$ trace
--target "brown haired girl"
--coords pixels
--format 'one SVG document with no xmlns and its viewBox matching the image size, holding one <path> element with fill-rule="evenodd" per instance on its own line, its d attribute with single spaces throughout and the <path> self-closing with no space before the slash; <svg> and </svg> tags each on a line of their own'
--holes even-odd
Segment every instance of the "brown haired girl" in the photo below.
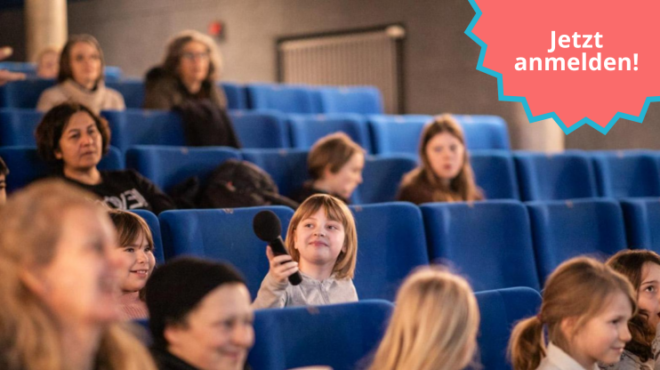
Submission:
<svg viewBox="0 0 660 370">
<path fill-rule="evenodd" d="M 102 51 L 98 42 L 93 36 L 83 34 L 70 37 L 63 49 L 60 56 L 60 63 L 56 86 L 48 89 L 43 92 L 37 104 L 37 110 L 45 112 L 55 106 L 64 102 L 74 102 L 85 105 L 92 110 L 95 114 L 99 114 L 101 110 L 125 110 L 125 101 L 120 93 L 115 90 L 105 87 L 104 80 L 104 69 L 105 65 Z"/>
<path fill-rule="evenodd" d="M 464 135 L 457 121 L 449 114 L 435 117 L 435 121 L 427 125 L 422 133 L 419 151 L 421 166 L 406 174 L 401 183 L 397 199 L 401 201 L 407 201 L 417 204 L 436 202 L 478 201 L 484 198 L 482 193 L 475 183 L 473 171 L 470 165 L 468 153 L 465 147 Z"/>
</svg>

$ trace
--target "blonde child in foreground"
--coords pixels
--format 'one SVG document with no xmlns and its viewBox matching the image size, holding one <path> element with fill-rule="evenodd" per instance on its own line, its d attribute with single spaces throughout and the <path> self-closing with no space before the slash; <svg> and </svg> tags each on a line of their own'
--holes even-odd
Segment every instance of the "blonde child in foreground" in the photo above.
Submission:
<svg viewBox="0 0 660 370">
<path fill-rule="evenodd" d="M 290 222 L 285 243 L 289 255 L 274 256 L 271 248 L 267 246 L 267 254 L 270 264 L 270 268 L 253 303 L 253 308 L 279 308 L 287 306 L 318 305 L 353 302 L 358 300 L 357 293 L 352 281 L 356 264 L 357 250 L 357 235 L 354 219 L 350 211 L 343 201 L 329 195 L 319 194 L 310 197 L 297 209 Z M 301 284 L 294 286 L 289 284 L 288 277 L 299 270 L 303 280 Z"/>
<path fill-rule="evenodd" d="M 385 335 L 376 353 L 375 358 L 369 370 L 459 370 L 465 368 L 471 361 L 476 348 L 476 339 L 480 318 L 478 306 L 471 288 L 463 278 L 436 268 L 421 268 L 406 279 L 399 291 L 396 300 L 396 307 Z"/>
<path fill-rule="evenodd" d="M 598 261 L 584 257 L 569 260 L 560 265 L 550 276 L 543 292 L 543 302 L 538 315 L 520 321 L 513 330 L 509 344 L 510 355 L 514 370 L 598 370 L 598 364 L 612 364 L 618 362 L 627 342 L 632 339 L 628 327 L 628 321 L 636 310 L 636 301 L 633 288 L 626 278 Z M 544 329 L 547 329 L 548 344 L 545 343 Z"/>
</svg>

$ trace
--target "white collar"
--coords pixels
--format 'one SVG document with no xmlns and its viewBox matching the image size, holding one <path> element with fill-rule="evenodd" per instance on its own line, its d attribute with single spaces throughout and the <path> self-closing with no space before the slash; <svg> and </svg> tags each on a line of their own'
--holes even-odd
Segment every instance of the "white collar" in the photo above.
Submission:
<svg viewBox="0 0 660 370">
<path fill-rule="evenodd" d="M 553 366 L 559 369 L 564 370 L 599 370 L 597 364 L 594 364 L 593 369 L 586 369 L 581 365 L 574 359 L 560 348 L 550 342 L 547 348 L 547 354 L 542 362 L 547 362 Z"/>
</svg>

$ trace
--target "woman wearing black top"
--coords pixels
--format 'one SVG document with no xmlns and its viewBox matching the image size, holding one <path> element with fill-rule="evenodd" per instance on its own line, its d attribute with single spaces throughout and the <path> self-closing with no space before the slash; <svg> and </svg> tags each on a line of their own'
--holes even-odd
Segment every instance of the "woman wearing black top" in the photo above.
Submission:
<svg viewBox="0 0 660 370">
<path fill-rule="evenodd" d="M 98 170 L 97 166 L 103 156 L 108 152 L 110 140 L 110 132 L 107 122 L 93 113 L 89 108 L 76 103 L 68 102 L 56 106 L 46 113 L 36 130 L 36 137 L 39 155 L 45 160 L 57 164 L 57 173 L 70 181 L 98 195 L 105 204 L 112 208 L 124 210 L 141 209 L 150 210 L 157 214 L 163 211 L 175 208 L 174 202 L 151 182 L 133 170 L 103 171 Z"/>
</svg>

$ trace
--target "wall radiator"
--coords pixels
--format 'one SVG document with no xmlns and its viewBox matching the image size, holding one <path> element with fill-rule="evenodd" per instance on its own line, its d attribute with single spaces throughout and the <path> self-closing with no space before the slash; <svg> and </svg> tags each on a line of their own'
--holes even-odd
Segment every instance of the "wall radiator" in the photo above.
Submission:
<svg viewBox="0 0 660 370">
<path fill-rule="evenodd" d="M 402 26 L 394 25 L 375 30 L 352 32 L 343 32 L 339 34 L 292 37 L 280 39 L 277 44 L 278 58 L 278 80 L 283 83 L 298 84 L 343 86 L 360 85 L 375 86 L 381 91 L 386 112 L 392 114 L 405 112 L 403 92 L 403 40 L 406 32 Z"/>
</svg>

